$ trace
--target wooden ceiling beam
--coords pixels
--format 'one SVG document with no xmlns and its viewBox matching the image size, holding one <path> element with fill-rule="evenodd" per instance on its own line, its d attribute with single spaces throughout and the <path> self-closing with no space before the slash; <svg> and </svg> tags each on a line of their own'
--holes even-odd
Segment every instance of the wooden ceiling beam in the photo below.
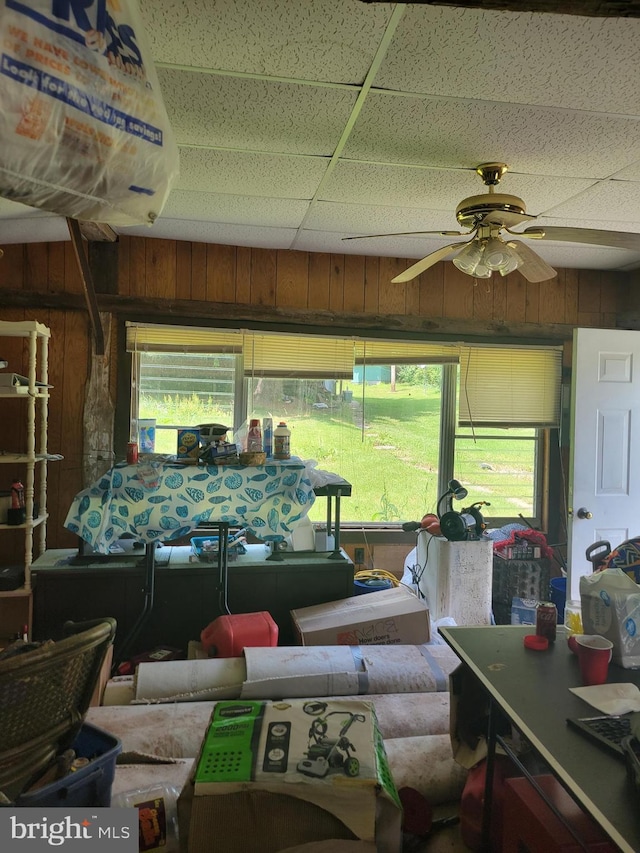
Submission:
<svg viewBox="0 0 640 853">
<path fill-rule="evenodd" d="M 102 223 L 87 221 L 79 221 L 79 227 L 82 234 L 87 241 L 100 242 L 116 242 L 118 239 L 118 235 L 109 225 Z"/>
<path fill-rule="evenodd" d="M 83 238 L 78 220 L 71 218 L 67 218 L 67 222 L 73 247 L 80 273 L 87 307 L 94 336 L 95 349 L 96 355 L 105 355 L 105 340 L 92 276 L 86 251 L 83 242 Z"/>
</svg>

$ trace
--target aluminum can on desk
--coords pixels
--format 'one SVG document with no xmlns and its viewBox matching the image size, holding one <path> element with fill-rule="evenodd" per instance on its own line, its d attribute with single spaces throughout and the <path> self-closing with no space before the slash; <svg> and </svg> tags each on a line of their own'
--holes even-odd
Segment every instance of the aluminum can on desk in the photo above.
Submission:
<svg viewBox="0 0 640 853">
<path fill-rule="evenodd" d="M 550 643 L 555 641 L 556 637 L 557 613 L 557 609 L 555 604 L 551 602 L 539 602 L 536 608 L 536 634 L 546 638 Z"/>
</svg>

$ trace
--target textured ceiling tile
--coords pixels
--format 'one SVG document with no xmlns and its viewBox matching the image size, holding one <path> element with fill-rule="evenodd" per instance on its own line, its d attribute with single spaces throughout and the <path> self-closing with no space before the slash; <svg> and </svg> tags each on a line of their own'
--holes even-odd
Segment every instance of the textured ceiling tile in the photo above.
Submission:
<svg viewBox="0 0 640 853">
<path fill-rule="evenodd" d="M 599 115 L 506 103 L 418 98 L 370 94 L 344 150 L 344 157 L 387 162 L 423 163 L 448 167 L 457 167 L 492 161 L 507 162 L 514 171 L 578 177 L 602 178 L 638 160 L 637 121 L 625 118 L 611 118 Z"/>
<path fill-rule="evenodd" d="M 160 218 L 200 220 L 204 222 L 216 222 L 228 224 L 259 225 L 294 228 L 300 225 L 309 206 L 309 201 L 244 196 L 176 190 L 171 193 Z"/>
<path fill-rule="evenodd" d="M 571 15 L 487 11 L 426 5 L 409 5 L 406 10 L 389 50 L 374 83 L 376 87 L 457 97 L 467 97 L 634 115 L 640 114 L 640 18 L 590 18 Z"/>
<path fill-rule="evenodd" d="M 631 165 L 621 170 L 615 174 L 615 179 L 622 181 L 640 181 L 640 159 Z"/>
<path fill-rule="evenodd" d="M 65 218 L 61 216 L 41 215 L 41 216 L 11 219 L 3 219 L 0 226 L 0 244 L 12 244 L 70 240 L 68 227 Z"/>
<path fill-rule="evenodd" d="M 348 83 L 361 83 L 366 75 L 393 8 L 391 3 L 364 4 L 356 0 L 249 0 L 140 0 L 141 12 L 147 28 L 155 61 L 302 79 Z"/>
<path fill-rule="evenodd" d="M 383 256 L 405 258 L 420 258 L 448 243 L 455 242 L 455 238 L 423 238 L 398 237 L 376 238 L 372 240 L 358 240 L 343 242 L 342 237 L 342 232 L 318 231 L 305 229 L 299 233 L 293 248 L 303 251 L 328 252 L 338 254 L 352 254 L 366 256 Z"/>
<path fill-rule="evenodd" d="M 197 73 L 161 69 L 158 74 L 168 114 L 178 143 L 182 143 L 282 153 L 331 155 L 334 151 L 356 99 L 356 93 L 310 86 L 275 83 Z"/>
<path fill-rule="evenodd" d="M 4 198 L 0 197 L 0 218 L 31 217 L 45 214 L 37 208 L 30 206 Z"/>
<path fill-rule="evenodd" d="M 146 237 L 153 236 L 157 238 L 212 243 L 223 245 L 235 245 L 262 248 L 289 248 L 296 234 L 295 229 L 246 226 L 171 219 L 159 219 L 153 226 L 153 235 L 145 226 L 136 226 L 119 229 L 122 234 Z"/>
<path fill-rule="evenodd" d="M 377 234 L 401 231 L 442 230 L 451 217 L 451 210 L 422 210 L 414 208 L 407 208 L 324 202 L 316 202 L 305 222 L 305 229 L 315 230 L 338 231 L 350 235 L 361 233 Z"/>
<path fill-rule="evenodd" d="M 466 197 L 483 193 L 487 190 L 474 169 L 460 170 L 428 169 L 341 161 L 335 168 L 322 193 L 322 200 L 357 204 L 426 209 L 446 212 L 449 218 L 438 227 L 449 229 L 456 226 L 455 207 Z M 585 190 L 593 182 L 579 179 L 514 174 L 510 172 L 502 179 L 498 192 L 516 195 L 523 199 L 528 212 L 535 215 Z"/>
<path fill-rule="evenodd" d="M 228 193 L 240 193 L 258 196 L 276 196 L 305 199 L 312 198 L 327 168 L 329 158 L 264 154 L 250 152 L 181 148 L 180 153 L 180 176 L 176 187 L 180 189 Z"/>
<path fill-rule="evenodd" d="M 611 180 L 597 184 L 573 199 L 557 205 L 546 213 L 555 217 L 565 217 L 583 220 L 592 220 L 596 222 L 602 219 L 613 221 L 634 222 L 636 227 L 629 230 L 640 230 L 640 182 L 631 182 L 615 181 Z"/>
</svg>

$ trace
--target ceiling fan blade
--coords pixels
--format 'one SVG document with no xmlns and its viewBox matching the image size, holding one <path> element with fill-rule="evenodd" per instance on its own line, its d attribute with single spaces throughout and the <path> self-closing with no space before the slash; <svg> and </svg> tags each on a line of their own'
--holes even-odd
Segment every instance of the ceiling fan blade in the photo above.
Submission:
<svg viewBox="0 0 640 853">
<path fill-rule="evenodd" d="M 467 232 L 442 230 L 440 231 L 424 231 L 398 232 L 386 234 L 364 235 L 345 237 L 341 238 L 344 241 L 377 238 L 385 237 L 406 236 L 436 235 L 443 236 L 465 236 L 473 232 Z"/>
<path fill-rule="evenodd" d="M 541 239 L 569 242 L 584 243 L 596 245 L 640 251 L 640 233 L 608 231 L 595 229 L 555 226 L 550 227 L 540 226 L 533 229 L 525 229 L 520 235 L 526 237 L 528 231 L 532 230 L 532 237 L 539 236 L 540 227 L 544 233 Z"/>
<path fill-rule="evenodd" d="M 539 282 L 546 281 L 558 275 L 557 272 L 526 244 L 520 241 L 515 241 L 509 240 L 508 245 L 516 250 L 517 254 L 523 259 L 524 263 L 518 270 L 528 282 Z"/>
<path fill-rule="evenodd" d="M 446 245 L 431 253 L 392 279 L 392 283 L 403 283 L 413 279 L 457 249 L 465 245 L 470 241 Z"/>
</svg>

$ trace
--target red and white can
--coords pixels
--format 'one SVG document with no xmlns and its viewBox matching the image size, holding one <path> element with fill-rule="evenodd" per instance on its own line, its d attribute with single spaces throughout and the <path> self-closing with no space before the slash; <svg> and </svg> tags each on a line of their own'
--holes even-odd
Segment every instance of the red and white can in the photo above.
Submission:
<svg viewBox="0 0 640 853">
<path fill-rule="evenodd" d="M 137 464 L 138 460 L 138 446 L 137 442 L 129 442 L 127 445 L 127 455 L 126 460 L 129 465 Z"/>
<path fill-rule="evenodd" d="M 551 602 L 539 602 L 536 608 L 536 634 L 546 638 L 550 643 L 555 641 L 556 637 L 557 615 L 557 609 L 555 604 Z"/>
</svg>

